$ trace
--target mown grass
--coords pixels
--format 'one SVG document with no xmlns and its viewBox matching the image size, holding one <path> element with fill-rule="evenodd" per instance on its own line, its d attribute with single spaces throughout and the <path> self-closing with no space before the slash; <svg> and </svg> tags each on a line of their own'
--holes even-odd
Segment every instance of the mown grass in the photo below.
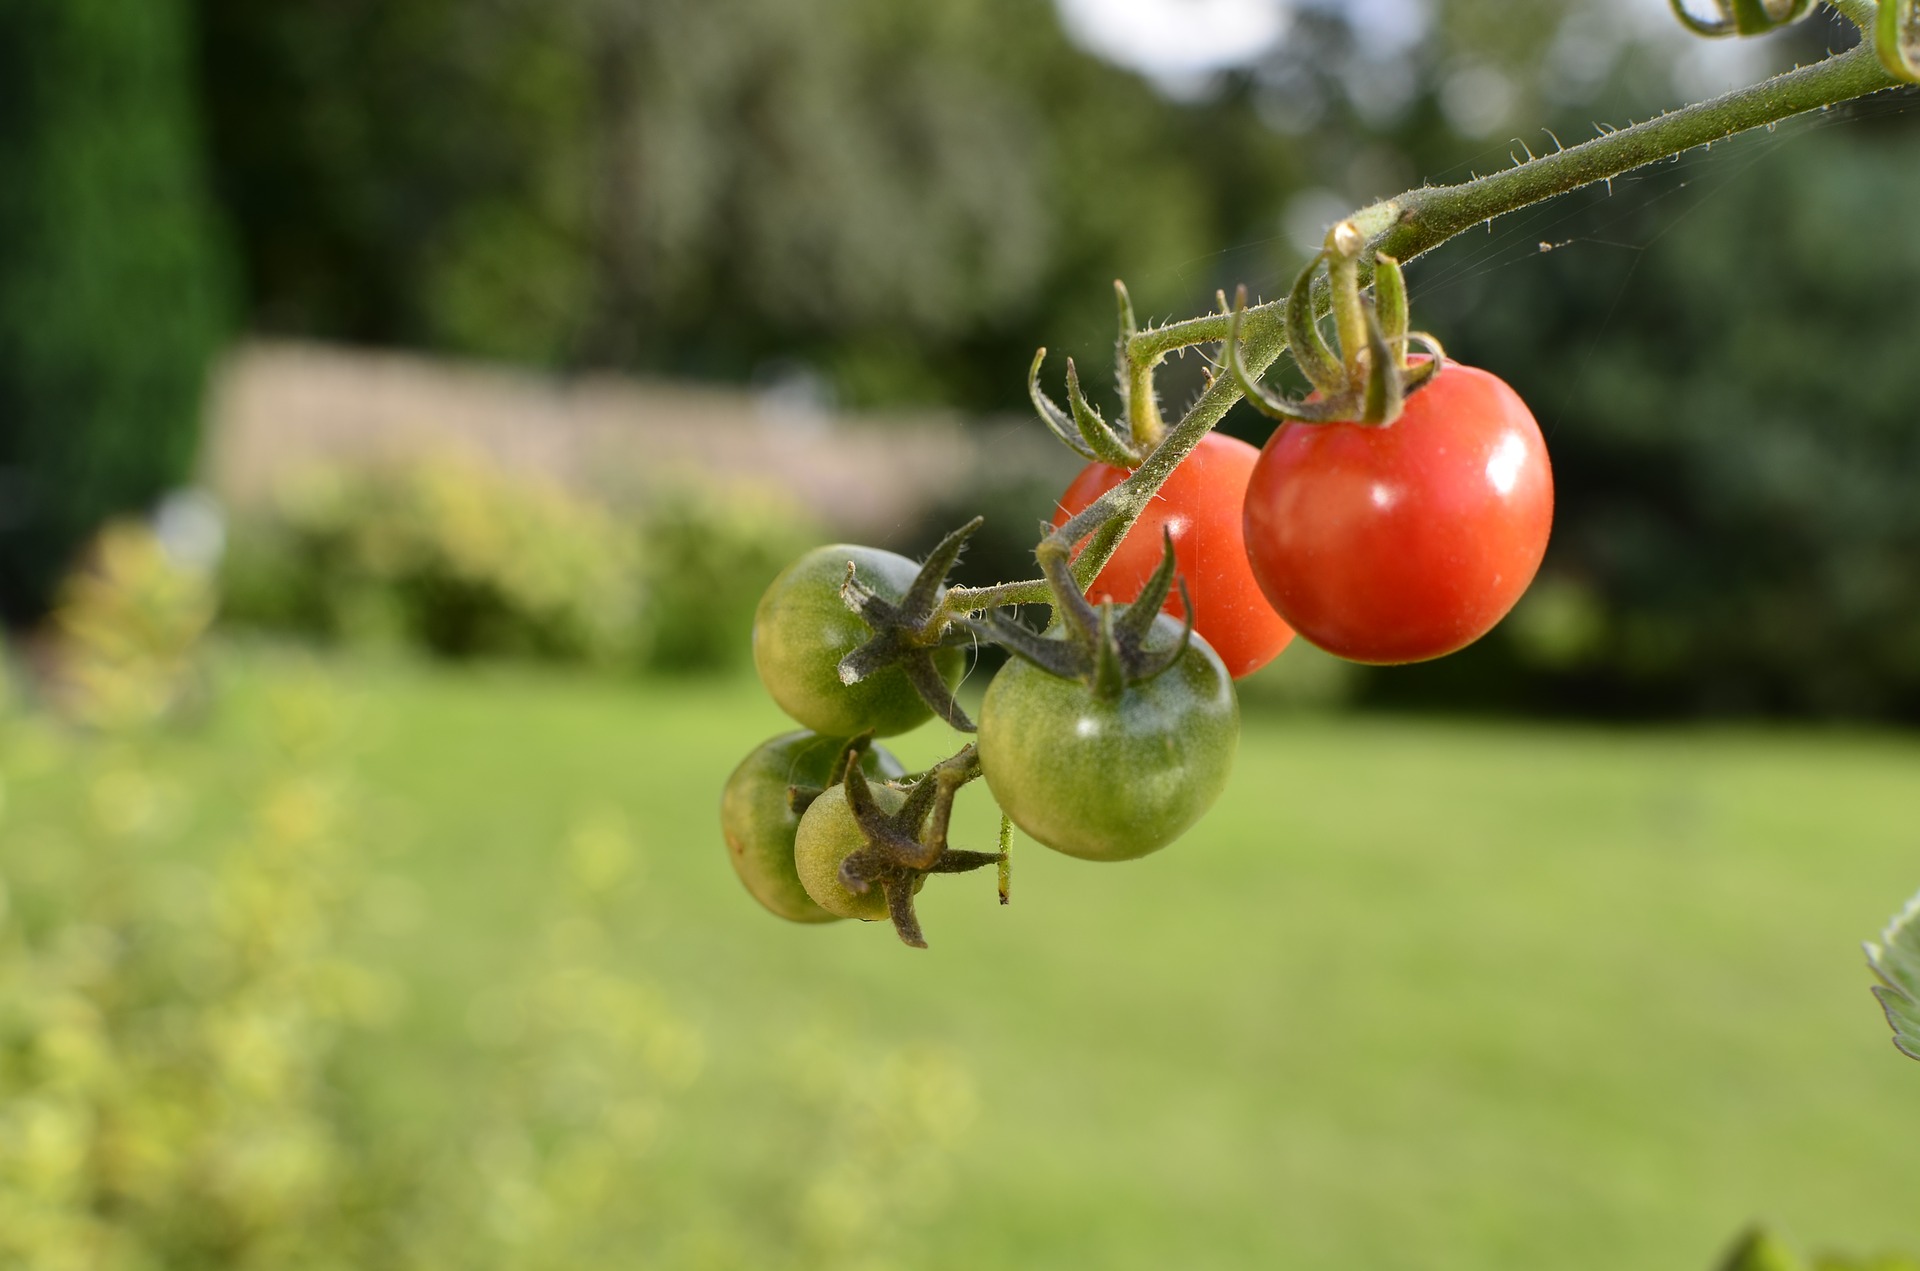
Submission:
<svg viewBox="0 0 1920 1271">
<path fill-rule="evenodd" d="M 567 830 L 584 816 L 622 819 L 642 851 L 646 920 L 624 935 L 621 954 L 706 1035 L 706 1075 L 671 1109 L 661 1143 L 681 1187 L 758 1189 L 784 1165 L 757 1138 L 775 1039 L 815 1031 L 847 1049 L 928 1046 L 965 1065 L 980 1103 L 923 1240 L 880 1266 L 1142 1268 L 1705 1268 L 1738 1228 L 1761 1218 L 1816 1246 L 1920 1247 L 1920 1069 L 1892 1051 L 1857 947 L 1920 882 L 1920 743 L 1909 737 L 1798 731 L 1624 731 L 1342 717 L 1249 717 L 1232 788 L 1198 831 L 1157 856 L 1129 865 L 1089 866 L 1019 842 L 1011 907 L 996 906 L 990 872 L 934 881 L 921 902 L 932 949 L 915 953 L 876 926 L 792 927 L 759 911 L 729 872 L 714 820 L 719 787 L 740 753 L 787 725 L 749 682 L 627 683 L 516 672 L 458 672 L 333 668 L 360 721 L 354 770 L 425 919 L 389 946 L 417 987 L 408 1021 L 388 1040 L 398 1106 L 432 1107 L 463 1057 L 469 1007 L 535 940 Z M 988 847 L 995 823 L 979 795 L 961 813 L 959 844 Z M 208 765 L 235 760 L 245 732 L 217 727 L 198 744 Z M 900 746 L 908 759 L 933 759 L 944 739 L 929 732 Z"/>
</svg>

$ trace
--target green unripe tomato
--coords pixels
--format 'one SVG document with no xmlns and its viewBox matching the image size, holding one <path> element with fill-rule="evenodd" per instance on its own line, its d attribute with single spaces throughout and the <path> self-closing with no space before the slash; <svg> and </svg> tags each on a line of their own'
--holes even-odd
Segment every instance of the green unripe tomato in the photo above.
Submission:
<svg viewBox="0 0 1920 1271">
<path fill-rule="evenodd" d="M 1060 678 L 1024 661 L 1010 660 L 989 685 L 978 719 L 979 758 L 988 787 L 1006 815 L 1028 835 L 1057 851 L 1087 860 L 1111 861 L 1138 858 L 1168 845 L 1202 816 L 1226 786 L 1238 740 L 1238 710 L 1229 675 L 1217 654 L 1196 635 L 1175 664 L 1153 679 L 1126 687 L 1116 698 L 1101 698 L 1080 681 Z M 1156 621 L 1152 639 L 1177 638 L 1178 624 L 1164 617 Z"/>
<path fill-rule="evenodd" d="M 888 904 L 882 888 L 875 883 L 864 896 L 850 892 L 839 882 L 838 871 L 845 858 L 867 845 L 847 801 L 844 787 L 836 786 L 825 791 L 807 810 L 800 823 L 796 837 L 794 855 L 798 875 L 807 895 L 821 908 L 833 916 L 878 921 L 889 918 Z M 891 787 L 877 784 L 870 786 L 876 803 L 885 813 L 895 813 L 904 803 L 907 795 Z M 916 894 L 924 882 L 924 875 L 915 881 Z"/>
<path fill-rule="evenodd" d="M 753 897 L 775 915 L 799 923 L 825 923 L 838 918 L 813 902 L 802 885 L 795 866 L 795 837 L 801 818 L 790 809 L 790 786 L 824 787 L 848 742 L 802 730 L 778 736 L 751 751 L 729 776 L 722 793 L 721 824 L 734 870 Z M 863 756 L 862 768 L 873 780 L 882 781 L 905 775 L 896 757 L 875 745 Z"/>
<path fill-rule="evenodd" d="M 762 682 L 781 709 L 803 726 L 827 736 L 851 736 L 871 729 L 877 737 L 902 733 L 925 722 L 932 714 L 899 666 L 892 666 L 850 686 L 839 681 L 839 661 L 873 636 L 867 622 L 847 608 L 839 594 L 849 560 L 855 564 L 857 577 L 884 599 L 897 602 L 912 583 L 920 567 L 906 557 L 873 548 L 840 544 L 811 550 L 787 567 L 771 584 L 758 604 L 753 631 L 754 662 Z M 949 649 L 937 654 L 938 667 L 950 686 L 957 681 L 964 663 L 961 649 Z"/>
</svg>

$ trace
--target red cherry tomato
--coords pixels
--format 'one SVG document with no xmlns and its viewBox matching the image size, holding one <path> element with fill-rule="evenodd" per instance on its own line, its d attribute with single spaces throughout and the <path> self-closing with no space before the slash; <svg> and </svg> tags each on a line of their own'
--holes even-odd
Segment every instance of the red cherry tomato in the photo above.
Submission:
<svg viewBox="0 0 1920 1271">
<path fill-rule="evenodd" d="M 1402 417 L 1389 426 L 1284 424 L 1269 438 L 1247 485 L 1244 534 L 1252 569 L 1271 604 L 1310 642 L 1343 658 L 1377 665 L 1416 662 L 1452 653 L 1484 635 L 1508 612 L 1531 581 L 1545 553 L 1552 518 L 1553 482 L 1544 442 L 1531 412 L 1509 385 L 1486 371 L 1448 362 L 1432 381 L 1408 398 Z"/>
<path fill-rule="evenodd" d="M 1260 454 L 1250 444 L 1222 435 L 1209 433 L 1169 477 L 1087 591 L 1095 602 L 1106 599 L 1124 603 L 1136 598 L 1162 559 L 1162 528 L 1172 533 L 1177 566 L 1193 598 L 1195 629 L 1219 655 L 1233 678 L 1242 678 L 1272 660 L 1290 641 L 1294 633 L 1266 601 L 1250 568 L 1243 540 L 1241 509 L 1248 479 Z M 1053 523 L 1057 527 L 1130 475 L 1124 469 L 1097 462 L 1083 469 L 1061 497 Z M 1169 598 L 1164 611 L 1185 617 L 1177 589 Z"/>
</svg>

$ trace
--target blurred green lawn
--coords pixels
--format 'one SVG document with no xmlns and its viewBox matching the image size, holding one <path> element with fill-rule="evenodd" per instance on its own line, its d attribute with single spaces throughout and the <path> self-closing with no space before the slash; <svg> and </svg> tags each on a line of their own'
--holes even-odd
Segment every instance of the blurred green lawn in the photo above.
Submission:
<svg viewBox="0 0 1920 1271">
<path fill-rule="evenodd" d="M 790 927 L 757 909 L 730 873 L 714 819 L 720 784 L 744 750 L 787 725 L 751 682 L 621 682 L 512 671 L 333 668 L 360 719 L 357 765 L 373 824 L 399 833 L 390 869 L 416 883 L 429 917 L 392 947 L 422 991 L 391 1047 L 398 1100 L 433 1101 L 437 1064 L 459 1062 L 469 1004 L 534 940 L 568 829 L 583 817 L 621 815 L 642 850 L 646 921 L 624 934 L 621 956 L 706 1033 L 706 1074 L 672 1108 L 663 1141 L 685 1186 L 755 1188 L 780 1165 L 754 1150 L 772 1039 L 816 1027 L 854 1047 L 932 1046 L 965 1064 L 981 1099 L 931 1229 L 897 1265 L 937 1267 L 1705 1268 L 1737 1228 L 1761 1218 L 1818 1247 L 1920 1246 L 1920 1069 L 1893 1052 L 1857 947 L 1920 882 L 1920 744 L 1908 737 L 1816 732 L 1622 731 L 1327 716 L 1249 717 L 1231 789 L 1198 831 L 1154 858 L 1112 867 L 1073 862 L 1023 840 L 1015 848 L 1013 905 L 995 905 L 991 872 L 933 881 L 921 903 L 931 950 L 907 950 L 882 926 Z M 994 824 L 982 796 L 964 798 L 958 844 L 989 848 Z M 930 729 L 899 747 L 908 759 L 933 759 L 946 739 Z M 215 728 L 206 762 L 244 740 Z"/>
</svg>

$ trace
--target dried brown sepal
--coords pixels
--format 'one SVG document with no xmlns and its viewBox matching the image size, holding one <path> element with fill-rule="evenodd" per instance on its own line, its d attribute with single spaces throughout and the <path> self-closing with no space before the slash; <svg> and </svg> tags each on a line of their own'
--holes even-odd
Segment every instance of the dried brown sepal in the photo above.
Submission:
<svg viewBox="0 0 1920 1271">
<path fill-rule="evenodd" d="M 1003 855 L 949 849 L 947 839 L 954 798 L 962 787 L 980 774 L 976 750 L 971 744 L 923 775 L 914 785 L 899 810 L 890 815 L 880 808 L 858 763 L 849 766 L 843 779 L 848 803 L 866 846 L 848 855 L 839 868 L 839 882 L 854 894 L 865 894 L 878 885 L 887 899 L 890 918 L 903 943 L 924 949 L 926 943 L 913 906 L 914 895 L 927 874 L 968 872 L 1000 861 Z"/>
<path fill-rule="evenodd" d="M 838 670 L 840 681 L 852 685 L 890 666 L 901 666 L 909 682 L 931 710 L 959 732 L 974 732 L 976 727 L 956 701 L 934 661 L 936 653 L 965 642 L 958 632 L 935 626 L 947 576 L 963 550 L 966 541 L 984 521 L 978 516 L 944 537 L 926 559 L 899 603 L 887 601 L 858 578 L 851 564 L 840 591 L 843 602 L 875 631 L 873 637 L 841 659 Z"/>
</svg>

